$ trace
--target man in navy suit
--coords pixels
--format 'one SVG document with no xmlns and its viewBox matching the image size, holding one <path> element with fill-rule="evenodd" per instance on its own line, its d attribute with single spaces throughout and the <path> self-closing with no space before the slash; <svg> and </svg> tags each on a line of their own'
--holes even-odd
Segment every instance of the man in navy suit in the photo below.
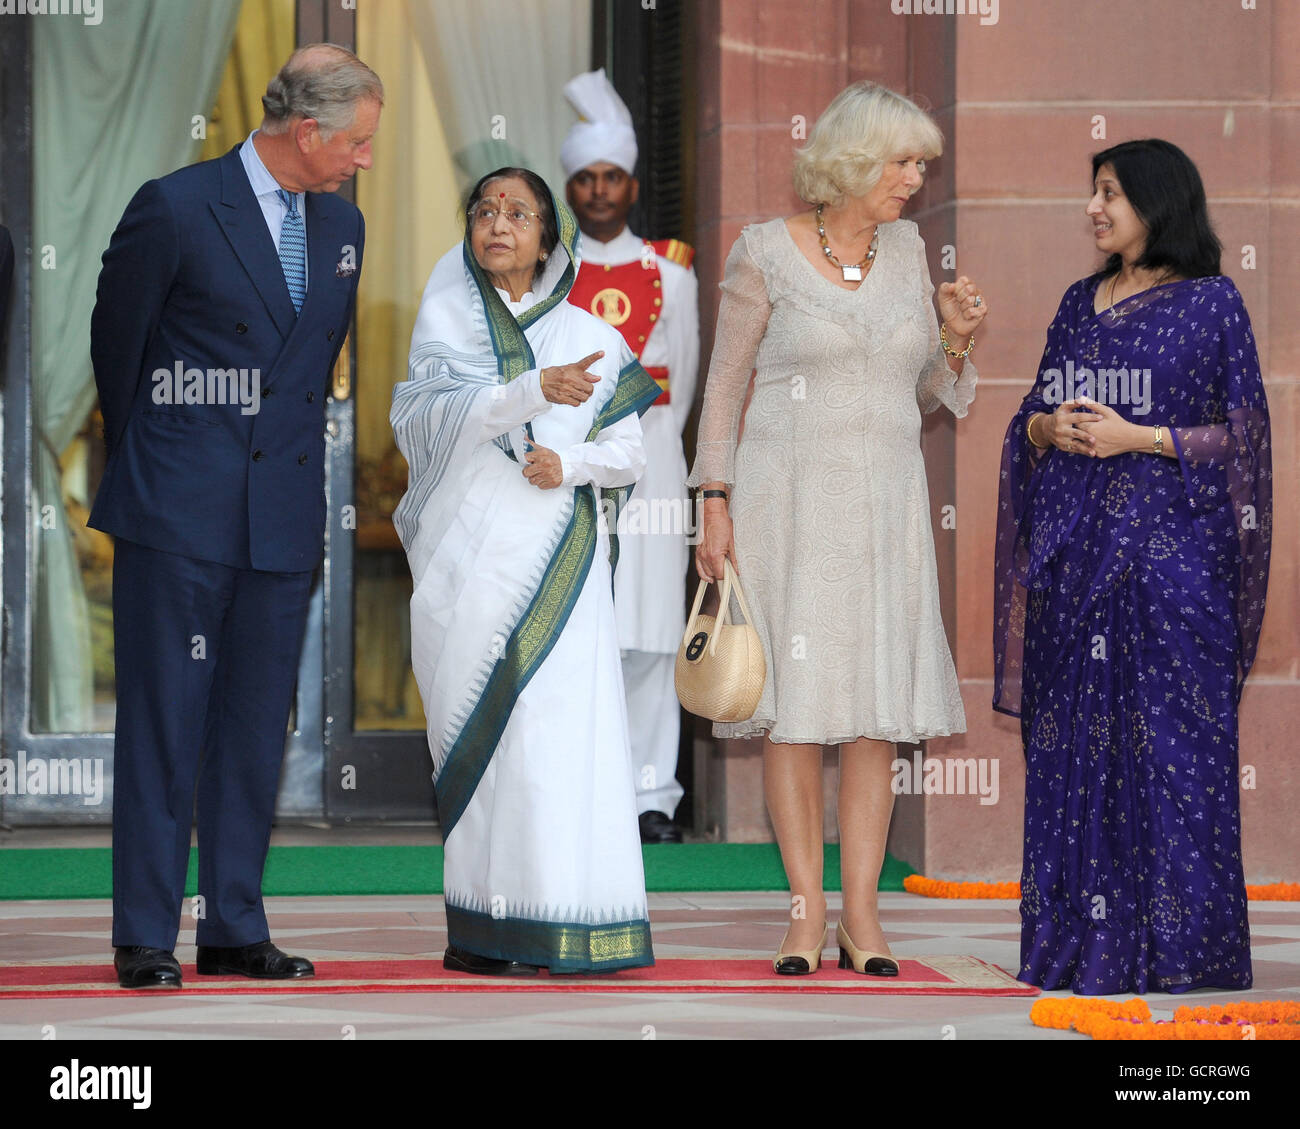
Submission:
<svg viewBox="0 0 1300 1129">
<path fill-rule="evenodd" d="M 383 87 L 376 74 L 343 48 L 320 44 L 298 49 L 268 86 L 261 128 L 224 156 L 146 183 L 128 205 L 102 261 L 90 344 L 109 458 L 88 524 L 115 537 L 113 588 L 117 692 L 113 819 L 114 962 L 122 987 L 180 987 L 181 973 L 175 954 L 197 790 L 199 847 L 197 972 L 279 978 L 313 975 L 311 962 L 282 953 L 269 939 L 261 885 L 313 574 L 323 555 L 325 406 L 330 374 L 348 331 L 361 267 L 365 225 L 357 207 L 331 194 L 371 160 L 370 145 L 383 105 Z"/>
</svg>

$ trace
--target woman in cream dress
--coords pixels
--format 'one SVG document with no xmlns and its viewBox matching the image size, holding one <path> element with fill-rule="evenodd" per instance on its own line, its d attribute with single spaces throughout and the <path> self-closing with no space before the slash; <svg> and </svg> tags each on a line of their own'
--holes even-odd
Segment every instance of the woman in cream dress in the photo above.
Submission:
<svg viewBox="0 0 1300 1129">
<path fill-rule="evenodd" d="M 706 487 L 697 567 L 702 578 L 716 579 L 730 556 L 746 589 L 768 661 L 768 680 L 755 715 L 746 722 L 714 726 L 718 737 L 763 736 L 765 794 L 792 892 L 791 925 L 774 965 L 779 973 L 816 972 L 827 933 L 822 887 L 822 749 L 841 745 L 839 811 L 844 906 L 837 932 L 842 966 L 877 975 L 897 975 L 878 921 L 876 891 L 892 807 L 892 746 L 965 731 L 964 715 L 940 613 L 928 490 L 920 444 L 921 415 L 942 406 L 965 417 L 977 380 L 967 345 L 987 310 L 976 286 L 965 277 L 939 287 L 945 345 L 935 314 L 924 246 L 915 224 L 898 218 L 943 142 L 935 124 L 910 101 L 872 83 L 858 83 L 844 90 L 823 114 L 795 165 L 796 190 L 815 210 L 745 228 L 729 254 L 691 484 Z M 738 442 L 740 415 L 752 371 L 755 386 Z"/>
</svg>

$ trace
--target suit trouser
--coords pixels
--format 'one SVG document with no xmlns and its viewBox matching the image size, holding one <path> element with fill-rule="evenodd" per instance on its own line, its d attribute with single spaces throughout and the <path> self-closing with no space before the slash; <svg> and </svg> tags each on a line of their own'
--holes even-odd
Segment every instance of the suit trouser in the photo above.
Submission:
<svg viewBox="0 0 1300 1129">
<path fill-rule="evenodd" d="M 661 654 L 636 651 L 623 651 L 622 665 L 627 703 L 632 766 L 636 783 L 638 814 L 657 810 L 672 817 L 684 793 L 676 778 L 680 731 L 680 705 L 674 686 L 675 654 Z"/>
<path fill-rule="evenodd" d="M 197 944 L 239 947 L 268 939 L 261 885 L 311 589 L 311 572 L 266 573 L 193 559 L 116 540 L 113 580 L 117 704 L 113 780 L 113 944 L 174 948 L 179 928 L 197 787 L 199 843 Z"/>
</svg>

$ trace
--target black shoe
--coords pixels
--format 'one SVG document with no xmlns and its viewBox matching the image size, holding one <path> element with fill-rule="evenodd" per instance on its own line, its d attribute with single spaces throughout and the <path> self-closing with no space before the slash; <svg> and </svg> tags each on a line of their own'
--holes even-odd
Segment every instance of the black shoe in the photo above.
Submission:
<svg viewBox="0 0 1300 1129">
<path fill-rule="evenodd" d="M 642 844 L 669 843 L 682 843 L 682 833 L 669 816 L 661 812 L 652 810 L 642 813 L 639 817 L 640 836 Z"/>
<path fill-rule="evenodd" d="M 229 975 L 233 974 L 262 979 L 285 979 L 310 977 L 314 975 L 314 966 L 307 958 L 286 955 L 268 940 L 256 944 L 240 947 L 199 946 L 197 952 L 197 970 L 200 975 Z"/>
<path fill-rule="evenodd" d="M 181 969 L 172 952 L 165 949 L 141 946 L 123 946 L 115 948 L 114 964 L 120 986 L 124 988 L 181 988 L 182 984 Z"/>
<path fill-rule="evenodd" d="M 444 968 L 448 970 L 482 975 L 505 976 L 536 976 L 539 971 L 539 966 L 509 960 L 485 957 L 448 945 L 443 958 Z"/>
</svg>

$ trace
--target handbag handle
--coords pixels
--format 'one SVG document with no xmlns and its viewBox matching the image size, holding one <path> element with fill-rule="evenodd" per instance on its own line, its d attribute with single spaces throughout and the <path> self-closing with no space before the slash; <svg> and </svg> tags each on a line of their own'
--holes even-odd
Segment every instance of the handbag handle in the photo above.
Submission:
<svg viewBox="0 0 1300 1129">
<path fill-rule="evenodd" d="M 709 653 L 711 657 L 715 655 L 720 633 L 716 628 L 730 623 L 730 598 L 733 587 L 747 624 L 754 623 L 738 576 L 729 558 L 724 558 L 724 573 L 721 583 L 720 604 L 715 629 L 709 643 Z M 702 604 L 704 594 L 710 582 L 702 579 L 699 583 L 683 638 L 683 646 L 687 646 L 695 633 L 695 626 Z"/>
</svg>

